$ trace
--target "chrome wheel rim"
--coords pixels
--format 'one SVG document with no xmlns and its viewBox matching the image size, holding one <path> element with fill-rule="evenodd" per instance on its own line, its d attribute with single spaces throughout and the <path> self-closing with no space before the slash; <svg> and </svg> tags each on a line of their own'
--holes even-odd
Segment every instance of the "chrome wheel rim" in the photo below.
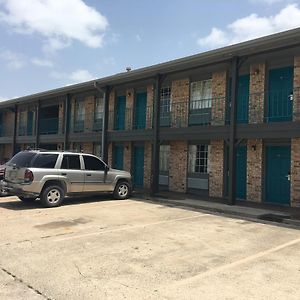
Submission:
<svg viewBox="0 0 300 300">
<path fill-rule="evenodd" d="M 119 196 L 123 197 L 126 196 L 127 196 L 128 192 L 128 186 L 125 184 L 121 184 L 118 189 L 118 192 Z"/>
<path fill-rule="evenodd" d="M 49 203 L 54 204 L 58 202 L 59 202 L 59 201 L 61 197 L 60 191 L 57 189 L 52 189 L 48 192 L 47 197 L 47 199 Z"/>
</svg>

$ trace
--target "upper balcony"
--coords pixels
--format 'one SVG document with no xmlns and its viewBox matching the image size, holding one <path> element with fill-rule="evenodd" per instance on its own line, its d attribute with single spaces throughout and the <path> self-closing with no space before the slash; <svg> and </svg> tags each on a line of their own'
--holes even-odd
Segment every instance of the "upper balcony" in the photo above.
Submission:
<svg viewBox="0 0 300 300">
<path fill-rule="evenodd" d="M 253 124 L 279 122 L 300 121 L 300 88 L 266 91 L 252 94 L 246 93 L 238 93 L 237 98 L 237 124 Z M 230 121 L 231 102 L 229 97 L 215 97 L 208 99 L 202 99 L 190 101 L 162 101 L 160 109 L 160 126 L 165 127 L 178 128 L 203 125 L 220 126 L 228 125 Z M 147 107 L 144 111 L 137 114 L 134 108 L 127 108 L 122 111 L 109 111 L 109 130 L 122 131 L 140 129 L 148 129 L 153 128 L 153 107 Z"/>
<path fill-rule="evenodd" d="M 102 131 L 103 123 L 103 114 L 87 113 L 82 113 L 84 114 L 79 114 L 71 116 L 70 123 L 70 132 L 75 134 L 79 133 L 96 132 Z"/>
</svg>

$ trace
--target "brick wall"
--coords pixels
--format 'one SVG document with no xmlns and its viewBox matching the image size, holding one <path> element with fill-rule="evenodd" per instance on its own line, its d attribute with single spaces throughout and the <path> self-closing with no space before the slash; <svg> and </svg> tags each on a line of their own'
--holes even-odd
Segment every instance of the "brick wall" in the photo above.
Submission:
<svg viewBox="0 0 300 300">
<path fill-rule="evenodd" d="M 86 153 L 93 154 L 93 143 L 83 143 L 83 152 Z"/>
<path fill-rule="evenodd" d="M 59 109 L 58 116 L 59 120 L 58 133 L 62 134 L 64 132 L 65 116 L 65 103 L 62 99 L 59 104 Z"/>
<path fill-rule="evenodd" d="M 171 91 L 171 101 L 172 105 L 171 116 L 171 127 L 187 127 L 188 125 L 189 100 L 190 84 L 189 79 L 184 79 L 182 80 L 177 80 L 172 82 Z"/>
<path fill-rule="evenodd" d="M 186 187 L 187 169 L 188 143 L 185 141 L 170 141 L 170 158 L 169 181 L 169 190 L 177 192 L 186 192 Z"/>
<path fill-rule="evenodd" d="M 250 65 L 250 84 L 249 91 L 250 95 L 249 100 L 249 123 L 263 123 L 264 119 L 264 94 L 265 86 L 266 66 L 265 63 Z"/>
<path fill-rule="evenodd" d="M 263 147 L 262 140 L 259 139 L 247 140 L 247 201 L 261 202 L 262 198 L 262 173 L 263 151 Z M 253 147 L 257 148 L 254 151 Z"/>
<path fill-rule="evenodd" d="M 131 172 L 131 166 L 132 150 L 132 143 L 130 142 L 125 142 L 124 145 L 124 170 L 130 172 Z"/>
<path fill-rule="evenodd" d="M 213 96 L 212 103 L 212 114 L 211 118 L 212 118 L 211 124 L 214 125 L 224 125 L 225 123 L 226 101 L 227 79 L 227 71 L 222 71 L 218 72 L 214 72 L 212 75 L 212 98 Z"/>
<path fill-rule="evenodd" d="M 224 154 L 224 142 L 221 140 L 212 140 L 211 143 L 211 147 L 209 159 L 209 196 L 214 197 L 222 197 L 223 195 L 223 188 Z"/>
<path fill-rule="evenodd" d="M 295 121 L 299 121 L 300 119 L 300 56 L 295 56 L 297 57 L 294 57 L 294 89 L 293 108 L 293 120 Z"/>
<path fill-rule="evenodd" d="M 115 92 L 113 89 L 110 93 L 109 98 L 109 113 L 108 126 L 108 130 L 113 130 L 114 128 L 114 117 L 115 101 Z"/>
<path fill-rule="evenodd" d="M 108 159 L 107 163 L 111 168 L 112 164 L 112 160 L 113 152 L 112 154 L 113 150 L 113 143 L 109 143 L 108 146 Z"/>
<path fill-rule="evenodd" d="M 134 99 L 135 95 L 134 94 L 134 89 L 128 89 L 126 92 L 126 109 L 125 124 L 125 128 L 126 130 L 130 130 L 132 129 L 133 119 L 133 115 Z"/>
<path fill-rule="evenodd" d="M 151 184 L 151 171 L 152 153 L 152 146 L 151 142 L 145 142 L 144 157 L 144 187 L 149 189 Z"/>
<path fill-rule="evenodd" d="M 154 93 L 154 89 L 153 85 L 148 85 L 147 88 L 147 108 L 146 125 L 146 129 L 150 129 L 152 128 L 153 112 Z"/>
<path fill-rule="evenodd" d="M 4 144 L 0 145 L 0 165 L 4 159 L 6 161 L 12 157 L 12 145 L 10 144 Z"/>
<path fill-rule="evenodd" d="M 11 111 L 6 111 L 3 116 L 3 124 L 4 126 L 3 131 L 2 131 L 5 136 L 11 136 L 13 135 L 14 119 L 14 113 Z"/>
<path fill-rule="evenodd" d="M 92 131 L 93 128 L 94 114 L 93 115 L 95 108 L 95 97 L 93 96 L 86 96 L 84 102 L 85 111 L 84 124 L 84 131 Z"/>
<path fill-rule="evenodd" d="M 295 138 L 291 140 L 291 206 L 296 207 L 300 207 L 300 138 Z"/>
</svg>

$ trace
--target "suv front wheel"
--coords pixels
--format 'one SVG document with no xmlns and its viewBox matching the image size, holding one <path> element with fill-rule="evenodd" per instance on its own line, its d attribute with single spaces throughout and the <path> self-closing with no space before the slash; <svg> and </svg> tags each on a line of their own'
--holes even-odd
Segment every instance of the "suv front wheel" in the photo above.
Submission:
<svg viewBox="0 0 300 300">
<path fill-rule="evenodd" d="M 116 185 L 113 194 L 114 198 L 119 199 L 127 199 L 130 195 L 130 185 L 125 181 L 119 181 Z"/>
<path fill-rule="evenodd" d="M 63 189 L 60 186 L 56 185 L 51 185 L 44 188 L 40 196 L 40 199 L 44 207 L 55 207 L 59 206 L 62 202 L 64 198 L 65 193 Z"/>
</svg>

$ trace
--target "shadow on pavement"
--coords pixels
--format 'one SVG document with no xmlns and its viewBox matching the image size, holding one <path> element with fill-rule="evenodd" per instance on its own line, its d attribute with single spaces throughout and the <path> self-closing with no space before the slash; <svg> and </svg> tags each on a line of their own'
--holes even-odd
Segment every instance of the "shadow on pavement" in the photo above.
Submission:
<svg viewBox="0 0 300 300">
<path fill-rule="evenodd" d="M 29 210 L 40 209 L 44 208 L 41 203 L 38 199 L 31 203 L 27 203 L 23 202 L 16 197 L 2 197 L 4 198 L 0 198 L 0 208 L 2 208 L 12 210 Z M 111 194 L 100 194 L 102 195 L 91 196 L 73 197 L 69 197 L 65 198 L 61 206 L 61 207 L 73 205 L 87 204 L 88 203 L 110 201 L 121 201 L 119 200 L 115 200 Z"/>
</svg>

